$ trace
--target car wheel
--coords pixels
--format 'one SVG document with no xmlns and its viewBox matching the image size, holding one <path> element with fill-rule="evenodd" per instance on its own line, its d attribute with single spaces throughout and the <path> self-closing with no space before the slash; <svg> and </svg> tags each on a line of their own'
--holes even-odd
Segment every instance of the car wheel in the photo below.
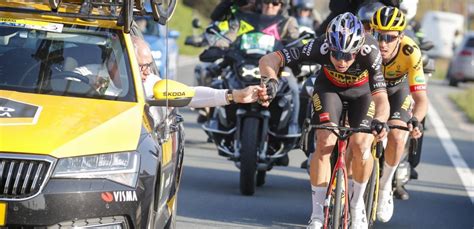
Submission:
<svg viewBox="0 0 474 229">
<path fill-rule="evenodd" d="M 458 85 L 458 83 L 459 81 L 455 79 L 451 76 L 449 80 L 449 86 L 457 87 Z"/>
</svg>

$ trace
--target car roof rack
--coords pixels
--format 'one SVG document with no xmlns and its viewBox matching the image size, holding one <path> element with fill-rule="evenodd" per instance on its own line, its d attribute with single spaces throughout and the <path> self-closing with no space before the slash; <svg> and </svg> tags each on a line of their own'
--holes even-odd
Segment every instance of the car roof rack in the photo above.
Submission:
<svg viewBox="0 0 474 229">
<path fill-rule="evenodd" d="M 154 20 L 163 25 L 167 23 L 175 11 L 177 0 L 48 0 L 51 11 L 42 11 L 26 8 L 22 8 L 0 7 L 0 11 L 16 12 L 23 13 L 39 13 L 49 15 L 66 17 L 79 18 L 86 20 L 116 20 L 118 25 L 124 27 L 124 32 L 129 33 L 131 29 L 133 19 L 133 15 L 153 15 Z M 63 12 L 59 12 L 62 3 L 76 3 L 80 4 L 79 11 L 75 13 Z M 102 8 L 109 9 L 110 15 L 103 15 L 93 14 L 93 8 Z M 152 10 L 152 12 L 146 12 L 144 5 L 144 1 L 150 1 Z"/>
</svg>

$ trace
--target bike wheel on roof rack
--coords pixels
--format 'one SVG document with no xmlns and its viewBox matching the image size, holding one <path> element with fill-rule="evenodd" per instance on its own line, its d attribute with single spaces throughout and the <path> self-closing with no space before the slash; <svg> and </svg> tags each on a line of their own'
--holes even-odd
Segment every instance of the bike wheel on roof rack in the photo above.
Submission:
<svg viewBox="0 0 474 229">
<path fill-rule="evenodd" d="M 145 8 L 144 7 L 144 0 L 134 0 L 134 6 L 139 12 L 143 12 Z"/>
<path fill-rule="evenodd" d="M 57 12 L 58 9 L 61 2 L 61 0 L 49 0 L 49 4 L 51 9 L 53 10 L 51 11 Z"/>
<path fill-rule="evenodd" d="M 156 21 L 160 24 L 165 25 L 169 20 L 172 16 L 175 10 L 177 2 L 177 0 L 151 0 L 152 5 L 151 3 L 152 13 L 155 21 Z M 168 2 L 168 6 L 166 7 L 166 11 L 163 7 L 163 5 L 162 1 L 164 1 Z"/>
</svg>

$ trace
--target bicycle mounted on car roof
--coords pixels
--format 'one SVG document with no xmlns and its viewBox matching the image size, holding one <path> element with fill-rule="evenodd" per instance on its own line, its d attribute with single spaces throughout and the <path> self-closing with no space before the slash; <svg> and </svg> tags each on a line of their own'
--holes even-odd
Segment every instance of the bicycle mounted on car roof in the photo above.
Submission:
<svg viewBox="0 0 474 229">
<path fill-rule="evenodd" d="M 49 0 L 49 5 L 51 9 L 51 12 L 45 11 L 41 13 L 47 15 L 67 17 L 78 17 L 85 20 L 97 19 L 104 20 L 116 20 L 118 25 L 123 27 L 125 33 L 129 33 L 131 29 L 134 14 L 141 15 L 153 15 L 154 20 L 163 25 L 165 25 L 171 18 L 176 8 L 177 0 L 168 0 L 166 5 L 162 0 L 150 0 L 152 12 L 146 12 L 144 5 L 146 0 L 111 0 L 107 2 L 100 0 Z M 58 11 L 62 2 L 67 3 L 81 4 L 80 10 L 76 13 L 69 13 Z M 2 11 L 19 12 L 26 12 L 24 13 L 35 11 L 34 9 L 14 8 L 2 8 Z M 93 12 L 94 8 L 109 8 L 109 15 L 100 15 Z"/>
</svg>

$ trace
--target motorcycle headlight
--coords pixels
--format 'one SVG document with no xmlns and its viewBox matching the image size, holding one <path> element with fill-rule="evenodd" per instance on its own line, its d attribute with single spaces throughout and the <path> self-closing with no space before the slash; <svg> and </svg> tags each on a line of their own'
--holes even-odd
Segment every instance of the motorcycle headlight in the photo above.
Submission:
<svg viewBox="0 0 474 229">
<path fill-rule="evenodd" d="M 244 65 L 240 67 L 239 71 L 239 75 L 242 76 L 243 79 L 247 81 L 251 81 L 256 79 L 260 79 L 261 77 L 259 69 L 259 67 L 254 65 Z"/>
<path fill-rule="evenodd" d="M 96 155 L 79 157 L 73 157 L 60 159 L 57 164 L 52 176 L 54 178 L 94 178 L 111 180 L 131 187 L 135 186 L 138 178 L 139 164 L 139 156 L 137 152 L 122 152 L 120 153 L 113 153 Z"/>
</svg>

